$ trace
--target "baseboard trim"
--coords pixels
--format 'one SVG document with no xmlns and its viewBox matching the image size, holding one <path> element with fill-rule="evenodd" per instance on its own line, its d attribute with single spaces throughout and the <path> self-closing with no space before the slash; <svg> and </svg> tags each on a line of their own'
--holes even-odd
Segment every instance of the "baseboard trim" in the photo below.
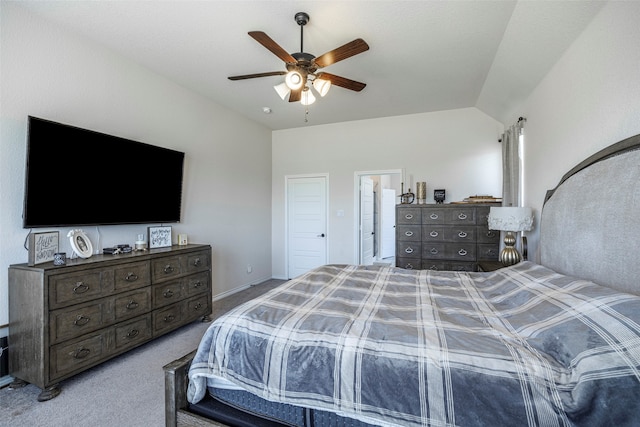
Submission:
<svg viewBox="0 0 640 427">
<path fill-rule="evenodd" d="M 213 302 L 217 301 L 224 298 L 247 289 L 253 286 L 256 286 L 273 278 L 262 278 L 250 283 L 243 285 L 213 296 Z"/>
</svg>

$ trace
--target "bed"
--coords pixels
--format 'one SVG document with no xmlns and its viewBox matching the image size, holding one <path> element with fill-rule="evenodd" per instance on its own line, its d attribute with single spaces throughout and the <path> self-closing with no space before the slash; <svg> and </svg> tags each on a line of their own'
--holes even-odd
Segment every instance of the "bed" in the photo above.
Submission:
<svg viewBox="0 0 640 427">
<path fill-rule="evenodd" d="M 167 425 L 261 426 L 463 426 L 498 425 L 560 426 L 583 425 L 632 425 L 640 420 L 640 269 L 637 253 L 640 231 L 635 219 L 640 208 L 640 135 L 608 147 L 571 169 L 547 195 L 540 222 L 540 265 L 527 261 L 489 273 L 438 272 L 378 266 L 326 265 L 302 275 L 216 319 L 202 339 L 197 350 L 165 367 Z"/>
</svg>

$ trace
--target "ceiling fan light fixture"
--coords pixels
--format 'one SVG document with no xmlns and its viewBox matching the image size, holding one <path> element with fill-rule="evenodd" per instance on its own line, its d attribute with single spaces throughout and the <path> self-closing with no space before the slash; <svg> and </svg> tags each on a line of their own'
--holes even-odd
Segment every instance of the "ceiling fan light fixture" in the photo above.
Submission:
<svg viewBox="0 0 640 427">
<path fill-rule="evenodd" d="M 301 97 L 301 101 L 300 99 L 301 104 L 307 106 L 313 104 L 316 100 L 316 99 L 309 87 L 305 87 L 302 92 Z"/>
<path fill-rule="evenodd" d="M 304 79 L 301 73 L 295 70 L 290 71 L 286 74 L 285 81 L 286 84 L 290 90 L 297 90 L 302 87 L 304 83 Z"/>
<path fill-rule="evenodd" d="M 285 82 L 279 84 L 274 86 L 275 91 L 276 91 L 282 100 L 286 100 L 289 95 L 291 91 Z"/>
<path fill-rule="evenodd" d="M 321 97 L 324 97 L 328 92 L 331 87 L 331 81 L 320 78 L 316 78 L 313 82 L 313 86 L 315 90 L 319 93 Z"/>
</svg>

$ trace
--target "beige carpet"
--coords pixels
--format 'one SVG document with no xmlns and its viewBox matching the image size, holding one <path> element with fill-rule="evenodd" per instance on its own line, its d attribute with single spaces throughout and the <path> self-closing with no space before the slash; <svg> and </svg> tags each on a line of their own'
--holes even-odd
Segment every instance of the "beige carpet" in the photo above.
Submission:
<svg viewBox="0 0 640 427">
<path fill-rule="evenodd" d="M 0 389 L 0 426 L 27 426 L 31 427 L 50 426 L 90 426 L 131 427 L 164 426 L 164 385 L 163 366 L 197 348 L 200 339 L 210 323 L 195 322 L 61 383 L 61 395 L 47 402 L 37 402 L 37 397 L 41 390 L 33 385 L 13 390 L 8 387 Z M 214 318 L 229 309 L 282 283 L 284 281 L 271 280 L 230 296 L 214 303 Z"/>
</svg>

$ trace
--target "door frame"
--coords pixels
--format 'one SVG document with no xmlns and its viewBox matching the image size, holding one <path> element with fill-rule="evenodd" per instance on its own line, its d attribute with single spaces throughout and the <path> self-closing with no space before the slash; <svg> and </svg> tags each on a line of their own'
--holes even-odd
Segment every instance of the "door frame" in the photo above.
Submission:
<svg viewBox="0 0 640 427">
<path fill-rule="evenodd" d="M 354 233 L 355 231 L 354 240 L 355 241 L 354 248 L 354 264 L 361 264 L 360 232 L 361 213 L 360 204 L 360 178 L 364 176 L 391 175 L 401 175 L 402 182 L 406 182 L 405 177 L 405 168 L 399 169 L 376 170 L 366 171 L 355 171 L 354 174 Z"/>
<path fill-rule="evenodd" d="M 329 173 L 319 173 L 317 174 L 305 174 L 285 175 L 284 180 L 284 200 L 285 236 L 284 247 L 285 274 L 290 280 L 289 261 L 289 194 L 288 189 L 289 180 L 295 179 L 314 178 L 324 178 L 325 182 L 325 227 L 326 231 L 325 246 L 325 258 L 329 263 L 329 240 L 331 236 L 329 228 L 329 202 L 330 198 L 329 187 Z"/>
</svg>

